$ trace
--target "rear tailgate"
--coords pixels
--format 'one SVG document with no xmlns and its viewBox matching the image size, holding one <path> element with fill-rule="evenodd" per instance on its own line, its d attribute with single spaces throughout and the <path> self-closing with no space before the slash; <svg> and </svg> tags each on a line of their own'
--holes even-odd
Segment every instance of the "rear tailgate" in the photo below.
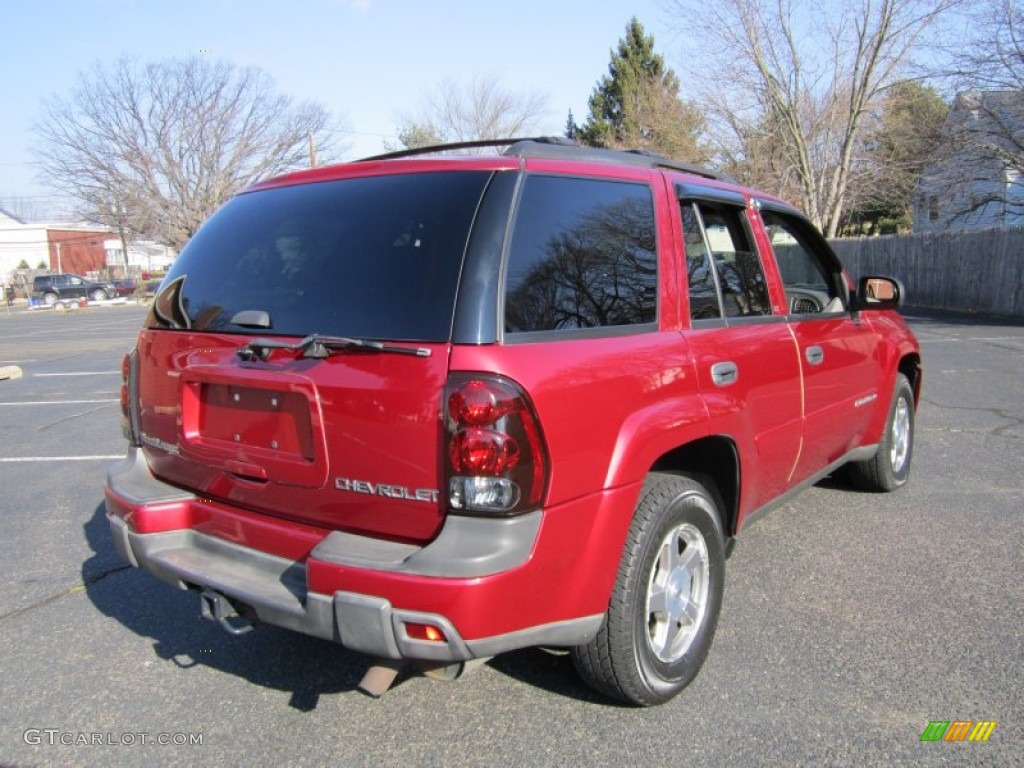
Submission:
<svg viewBox="0 0 1024 768">
<path fill-rule="evenodd" d="M 493 172 L 442 161 L 437 164 L 354 164 L 269 183 L 231 199 L 205 223 L 179 255 L 154 301 L 138 344 L 141 440 L 154 472 L 166 481 L 242 508 L 317 525 L 415 542 L 431 539 L 441 524 L 440 410 L 457 288 L 474 218 Z M 303 339 L 331 337 L 336 347 L 281 348 Z"/>
<path fill-rule="evenodd" d="M 446 344 L 416 344 L 431 351 L 428 357 L 361 351 L 340 351 L 325 359 L 303 358 L 291 351 L 275 351 L 268 360 L 243 361 L 236 352 L 248 339 L 234 335 L 218 335 L 145 330 L 140 337 L 139 384 L 141 438 L 153 472 L 164 480 L 240 507 L 334 529 L 344 529 L 409 540 L 429 540 L 444 517 L 439 491 L 443 469 L 439 457 L 441 423 L 439 413 L 448 360 Z"/>
</svg>

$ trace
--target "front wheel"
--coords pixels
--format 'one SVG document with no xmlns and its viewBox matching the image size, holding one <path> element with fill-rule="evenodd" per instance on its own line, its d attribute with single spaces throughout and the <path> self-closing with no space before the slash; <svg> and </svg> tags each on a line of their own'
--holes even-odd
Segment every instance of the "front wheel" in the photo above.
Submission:
<svg viewBox="0 0 1024 768">
<path fill-rule="evenodd" d="M 95 289 L 90 295 L 91 301 L 103 301 L 108 299 L 108 296 L 105 290 L 99 289 Z"/>
<path fill-rule="evenodd" d="M 674 697 L 694 679 L 710 649 L 720 609 L 724 584 L 724 538 L 718 506 L 710 489 L 690 476 L 653 472 L 645 483 L 629 533 L 604 625 L 592 641 L 571 651 L 578 672 L 594 688 L 614 698 L 643 706 L 658 705 Z"/>
<path fill-rule="evenodd" d="M 904 485 L 909 477 L 914 442 L 914 392 L 906 376 L 902 374 L 897 374 L 895 391 L 884 433 L 874 457 L 868 460 L 849 464 L 847 468 L 847 477 L 854 486 L 860 489 L 873 492 L 889 492 Z"/>
</svg>

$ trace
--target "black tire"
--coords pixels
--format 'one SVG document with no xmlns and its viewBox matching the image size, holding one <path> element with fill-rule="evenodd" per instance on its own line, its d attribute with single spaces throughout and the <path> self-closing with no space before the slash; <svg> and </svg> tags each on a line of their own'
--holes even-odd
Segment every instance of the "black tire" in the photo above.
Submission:
<svg viewBox="0 0 1024 768">
<path fill-rule="evenodd" d="M 573 648 L 571 654 L 576 669 L 590 686 L 611 697 L 644 707 L 663 703 L 674 697 L 694 679 L 710 650 L 719 615 L 724 585 L 724 536 L 715 494 L 695 478 L 656 471 L 645 482 L 629 532 L 604 624 L 596 636 L 587 644 Z M 668 611 L 658 610 L 663 600 Z"/>
<path fill-rule="evenodd" d="M 850 463 L 846 469 L 846 477 L 855 488 L 871 492 L 890 492 L 904 485 L 909 477 L 913 452 L 915 413 L 913 390 L 905 374 L 897 374 L 895 390 L 883 434 L 876 453 L 872 459 Z"/>
<path fill-rule="evenodd" d="M 42 300 L 43 304 L 47 306 L 52 306 L 57 303 L 58 299 L 57 294 L 48 292 L 43 295 Z"/>
<path fill-rule="evenodd" d="M 103 301 L 109 299 L 108 295 L 106 291 L 102 289 L 96 289 L 90 293 L 90 299 L 94 301 Z"/>
</svg>

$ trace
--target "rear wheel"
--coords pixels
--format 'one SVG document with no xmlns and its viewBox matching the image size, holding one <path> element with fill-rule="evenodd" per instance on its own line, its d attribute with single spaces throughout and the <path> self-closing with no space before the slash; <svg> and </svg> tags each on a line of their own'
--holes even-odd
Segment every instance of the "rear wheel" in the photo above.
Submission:
<svg viewBox="0 0 1024 768">
<path fill-rule="evenodd" d="M 53 293 L 45 293 L 42 298 L 43 304 L 47 306 L 52 306 L 57 303 L 58 298 L 57 294 Z"/>
<path fill-rule="evenodd" d="M 95 289 L 90 295 L 91 300 L 96 301 L 103 301 L 108 299 L 108 296 L 105 290 L 99 289 Z"/>
<path fill-rule="evenodd" d="M 671 699 L 693 680 L 709 652 L 721 604 L 724 582 L 724 538 L 717 505 L 710 489 L 692 477 L 655 472 L 646 480 L 628 537 L 604 625 L 592 641 L 571 651 L 577 671 L 592 687 L 612 697 L 645 707 Z"/>
<path fill-rule="evenodd" d="M 874 457 L 868 460 L 849 464 L 847 468 L 847 477 L 855 487 L 872 492 L 889 492 L 905 484 L 909 476 L 913 450 L 914 428 L 914 394 L 908 379 L 902 374 L 897 374 L 895 391 L 884 433 Z"/>
</svg>

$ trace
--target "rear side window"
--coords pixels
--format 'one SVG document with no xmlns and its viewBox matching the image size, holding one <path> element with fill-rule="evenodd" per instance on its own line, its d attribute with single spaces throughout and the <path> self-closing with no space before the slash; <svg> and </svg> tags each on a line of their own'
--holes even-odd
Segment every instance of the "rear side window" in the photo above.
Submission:
<svg viewBox="0 0 1024 768">
<path fill-rule="evenodd" d="M 720 297 L 717 288 L 717 279 L 709 250 L 705 240 L 700 218 L 696 208 L 692 203 L 682 203 L 681 213 L 686 255 L 687 273 L 691 320 L 717 319 L 721 317 Z"/>
<path fill-rule="evenodd" d="M 653 202 L 650 188 L 644 184 L 572 177 L 528 176 L 519 203 L 510 246 L 505 295 L 505 330 L 509 332 L 537 332 L 653 324 L 657 317 L 657 253 Z"/>
<path fill-rule="evenodd" d="M 312 333 L 378 339 L 444 342 L 450 338 L 456 289 L 473 217 L 490 176 L 489 172 L 437 172 L 337 180 L 258 191 L 237 196 L 210 218 L 181 253 L 163 284 L 179 294 L 156 301 L 149 319 L 150 326 L 231 332 L 306 336 Z"/>
<path fill-rule="evenodd" d="M 680 212 L 686 250 L 691 319 L 695 321 L 723 317 L 731 318 L 752 317 L 772 314 L 764 271 L 758 253 L 752 247 L 743 209 L 728 204 L 700 200 L 680 202 Z"/>
</svg>

